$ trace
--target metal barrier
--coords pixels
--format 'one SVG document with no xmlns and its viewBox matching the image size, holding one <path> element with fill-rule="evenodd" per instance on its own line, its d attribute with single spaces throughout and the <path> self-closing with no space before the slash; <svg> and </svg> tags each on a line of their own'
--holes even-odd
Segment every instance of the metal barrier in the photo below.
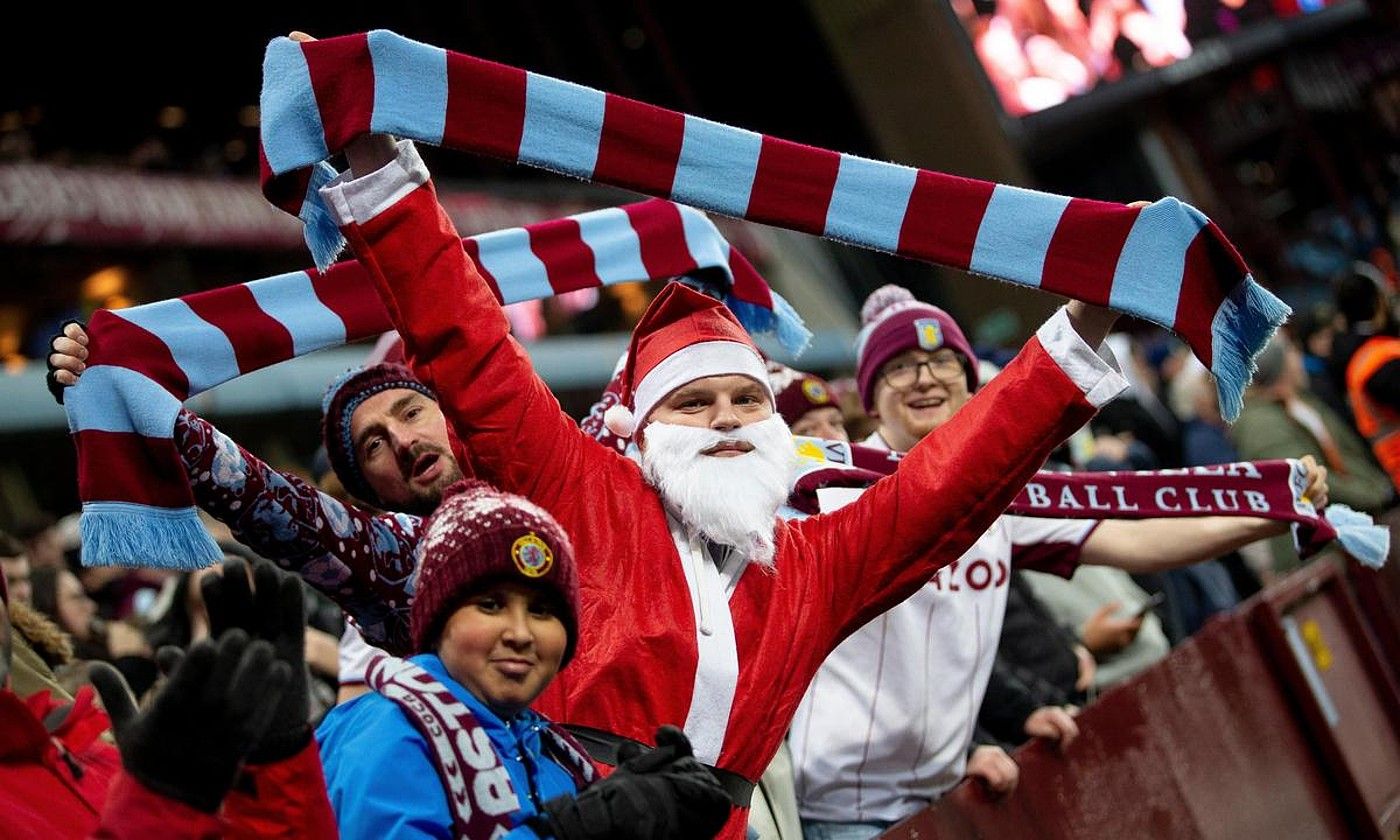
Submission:
<svg viewBox="0 0 1400 840">
<path fill-rule="evenodd" d="M 1133 838 L 1388 838 L 1400 831 L 1400 697 L 1392 672 L 1395 660 L 1384 660 L 1374 617 L 1364 618 L 1339 562 L 1321 560 L 1308 565 L 1225 616 L 1218 616 L 1167 658 L 1128 683 L 1106 693 L 1080 715 L 1081 737 L 1063 753 L 1045 742 L 1033 742 L 1015 753 L 1022 779 L 1014 794 L 995 799 L 977 782 L 965 782 L 934 805 L 890 829 L 883 838 Z M 1389 595 L 1378 585 L 1374 590 L 1378 604 Z"/>
</svg>

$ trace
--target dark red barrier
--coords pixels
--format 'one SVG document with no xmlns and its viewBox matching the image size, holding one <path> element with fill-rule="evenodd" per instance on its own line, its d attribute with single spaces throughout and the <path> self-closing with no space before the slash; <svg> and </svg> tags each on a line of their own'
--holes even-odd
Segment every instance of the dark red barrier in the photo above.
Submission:
<svg viewBox="0 0 1400 840">
<path fill-rule="evenodd" d="M 1339 561 L 1308 565 L 1261 595 L 1267 608 L 1250 613 L 1267 652 L 1274 658 L 1280 678 L 1290 687 L 1299 709 L 1299 719 L 1316 745 L 1341 800 L 1357 824 L 1357 836 L 1391 837 L 1400 832 L 1400 695 L 1390 671 L 1378 653 L 1369 627 L 1364 623 Z"/>
<path fill-rule="evenodd" d="M 1389 561 L 1381 570 L 1373 570 L 1356 563 L 1350 563 L 1345 566 L 1349 582 L 1356 596 L 1363 620 L 1374 635 L 1378 651 L 1392 678 L 1400 684 L 1400 541 L 1393 539 Z M 1400 507 L 1379 516 L 1377 521 L 1389 526 L 1393 536 L 1400 532 Z"/>
<path fill-rule="evenodd" d="M 1331 562 L 1308 566 L 1227 616 L 1218 617 L 1164 660 L 1129 683 L 1104 695 L 1080 716 L 1081 736 L 1063 755 L 1041 742 L 1017 751 L 1022 783 L 1012 795 L 995 801 L 975 782 L 961 785 L 933 807 L 890 829 L 885 838 L 1037 837 L 1042 838 L 1338 838 L 1390 836 L 1400 816 L 1400 704 L 1338 569 Z M 1313 691 L 1303 663 L 1310 661 L 1323 691 Z M 1327 668 L 1319 669 L 1317 658 L 1324 649 Z"/>
</svg>

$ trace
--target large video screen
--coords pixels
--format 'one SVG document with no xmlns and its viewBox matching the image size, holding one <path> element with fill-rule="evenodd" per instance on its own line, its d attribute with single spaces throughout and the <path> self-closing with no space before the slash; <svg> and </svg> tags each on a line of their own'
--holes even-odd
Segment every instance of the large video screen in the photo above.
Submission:
<svg viewBox="0 0 1400 840">
<path fill-rule="evenodd" d="M 1335 6 L 1347 6 L 1365 14 L 1364 0 L 947 0 L 968 34 L 974 52 L 1006 113 L 1014 118 L 1034 114 L 1113 85 L 1147 76 L 1171 76 L 1158 72 L 1173 65 L 1200 64 L 1216 67 L 1231 60 L 1230 45 L 1266 30 L 1279 41 L 1300 22 Z"/>
</svg>

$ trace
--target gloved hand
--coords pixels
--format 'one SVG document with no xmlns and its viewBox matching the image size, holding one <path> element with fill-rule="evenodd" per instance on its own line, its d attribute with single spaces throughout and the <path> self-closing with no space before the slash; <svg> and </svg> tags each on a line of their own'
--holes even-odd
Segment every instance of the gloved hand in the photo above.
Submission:
<svg viewBox="0 0 1400 840">
<path fill-rule="evenodd" d="M 657 748 L 625 758 L 613 773 L 572 797 L 560 797 L 547 801 L 530 823 L 538 833 L 564 840 L 602 840 L 607 837 L 622 840 L 656 840 L 663 837 L 696 840 L 713 837 L 727 821 L 731 808 L 729 797 L 714 775 L 693 757 L 688 739 L 680 729 L 669 725 L 657 730 Z"/>
<path fill-rule="evenodd" d="M 45 382 L 50 393 L 60 405 L 64 403 L 64 389 L 76 383 L 85 367 L 88 341 L 84 322 L 70 318 L 62 324 L 59 332 L 52 336 L 50 343 L 50 352 L 46 357 L 47 372 Z"/>
<path fill-rule="evenodd" d="M 140 714 L 121 674 L 105 661 L 91 664 L 90 677 L 111 720 L 126 772 L 155 792 L 183 802 L 207 813 L 215 813 L 234 783 L 240 763 L 271 722 L 289 678 L 288 665 L 275 659 L 271 644 L 252 640 L 240 629 L 225 633 L 217 644 L 208 640 L 195 644 L 179 662 L 149 708 Z"/>
<path fill-rule="evenodd" d="M 287 664 L 290 670 L 290 679 L 269 729 L 248 756 L 251 763 L 269 763 L 290 757 L 300 751 L 311 739 L 309 681 L 305 658 L 305 603 L 300 579 L 279 569 L 268 561 L 259 561 L 254 564 L 250 589 L 248 564 L 240 558 L 228 558 L 223 565 L 223 575 L 206 575 L 201 582 L 201 590 L 210 621 L 211 633 L 216 636 L 231 628 L 240 628 L 252 637 L 271 643 L 278 660 Z"/>
</svg>

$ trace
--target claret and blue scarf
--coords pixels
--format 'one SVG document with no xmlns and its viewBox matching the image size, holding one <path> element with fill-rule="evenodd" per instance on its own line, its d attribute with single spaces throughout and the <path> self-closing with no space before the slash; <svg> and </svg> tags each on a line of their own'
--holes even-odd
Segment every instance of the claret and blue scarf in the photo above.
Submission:
<svg viewBox="0 0 1400 840">
<path fill-rule="evenodd" d="M 513 160 L 745 218 L 942 264 L 1119 309 L 1177 331 L 1217 377 L 1224 416 L 1235 418 L 1258 351 L 1288 314 L 1288 308 L 1253 281 L 1239 255 L 1210 220 L 1172 198 L 1141 208 L 1061 197 L 839 154 L 699 119 L 376 31 L 302 44 L 279 37 L 267 49 L 262 103 L 264 191 L 273 202 L 303 218 L 317 268 L 124 310 L 94 313 L 88 369 L 65 402 L 78 453 L 84 564 L 200 568 L 221 558 L 199 521 L 171 432 L 181 401 L 242 374 L 303 354 L 376 335 L 392 326 L 363 269 L 352 260 L 330 265 L 342 243 L 315 190 L 335 175 L 325 160 L 359 134 L 371 130 Z M 464 244 L 506 304 L 589 287 L 717 269 L 729 280 L 725 300 L 751 332 L 772 332 L 789 351 L 798 352 L 810 338 L 800 319 L 698 210 L 655 200 L 466 239 Z M 1120 517 L 1183 515 L 1184 504 L 1222 500 L 1208 512 L 1284 519 L 1300 525 L 1304 550 L 1335 536 L 1363 560 L 1383 560 L 1388 533 L 1335 504 L 1324 518 L 1301 498 L 1297 465 L 1281 462 L 1221 481 L 1212 473 L 1135 474 L 1131 479 L 1041 475 L 1014 510 L 1029 515 Z M 799 490 L 868 480 L 894 467 L 886 455 L 834 455 L 829 445 L 805 443 L 809 469 Z M 1269 511 L 1250 506 L 1249 491 L 1266 494 Z"/>
<path fill-rule="evenodd" d="M 1254 281 L 1242 258 L 1211 220 L 1173 197 L 1140 208 L 1055 195 L 970 179 L 820 149 L 683 114 L 557 79 L 412 41 L 387 30 L 301 43 L 278 37 L 266 48 L 260 113 L 263 190 L 272 202 L 305 220 L 307 241 L 319 266 L 326 267 L 343 243 L 316 190 L 335 174 L 326 161 L 363 132 L 377 132 L 505 159 L 669 199 L 699 208 L 928 261 L 1117 309 L 1171 329 L 1183 338 L 1218 381 L 1222 416 L 1237 418 L 1257 354 L 1289 313 L 1288 307 Z"/>
<path fill-rule="evenodd" d="M 88 369 L 66 395 L 65 406 L 77 450 L 83 564 L 201 568 L 220 561 L 221 554 L 198 518 L 189 484 L 172 436 L 181 402 L 236 377 L 314 351 L 376 336 L 393 327 L 364 269 L 355 261 L 342 261 L 323 272 L 310 269 L 122 310 L 98 310 L 90 320 Z M 811 336 L 799 317 L 701 211 L 654 199 L 463 239 L 463 246 L 478 262 L 503 304 L 538 299 L 579 289 L 707 272 L 747 330 L 772 333 L 789 352 L 801 352 Z"/>
<path fill-rule="evenodd" d="M 1335 503 L 1320 512 L 1306 496 L 1307 472 L 1299 460 L 1281 459 L 1164 470 L 1066 473 L 1050 471 L 1038 472 L 1007 509 L 1008 513 L 1025 516 L 1060 518 L 1111 519 L 1179 518 L 1211 516 L 1251 516 L 1290 523 L 1296 550 L 1305 559 L 1335 541 L 1350 555 L 1370 568 L 1379 568 L 1387 559 L 1390 543 L 1389 528 L 1373 524 L 1372 517 Z M 800 472 L 788 504 L 808 515 L 830 509 L 896 469 L 901 455 L 883 449 L 811 438 L 797 438 Z"/>
</svg>

